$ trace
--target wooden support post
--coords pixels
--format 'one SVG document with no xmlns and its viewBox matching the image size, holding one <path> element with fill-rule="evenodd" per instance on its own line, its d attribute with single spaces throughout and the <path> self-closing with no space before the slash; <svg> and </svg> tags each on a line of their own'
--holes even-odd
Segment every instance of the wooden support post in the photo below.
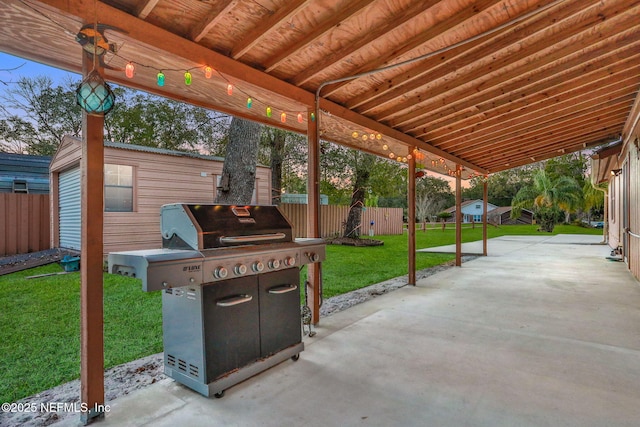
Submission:
<svg viewBox="0 0 640 427">
<path fill-rule="evenodd" d="M 307 228 L 307 237 L 320 238 L 320 177 L 319 168 L 320 154 L 319 131 L 319 112 L 314 109 L 309 109 L 308 114 L 308 180 L 307 191 L 308 195 Z M 307 265 L 307 278 L 308 284 L 307 295 L 308 303 L 312 312 L 312 324 L 318 324 L 320 316 L 321 284 L 321 263 L 312 263 Z M 311 120 L 311 113 L 315 114 L 315 120 Z"/>
<path fill-rule="evenodd" d="M 461 250 L 462 228 L 462 217 L 461 206 L 462 200 L 461 177 L 461 167 L 458 165 L 456 165 L 456 171 L 455 175 L 456 179 L 456 215 L 455 219 L 456 223 L 456 230 L 455 234 L 456 240 L 456 245 L 455 266 L 461 266 Z"/>
<path fill-rule="evenodd" d="M 488 253 L 487 248 L 487 243 L 488 235 L 487 231 L 488 215 L 488 181 L 485 176 L 485 178 L 483 181 L 483 256 L 487 256 Z"/>
<path fill-rule="evenodd" d="M 81 293 L 81 368 L 80 372 L 81 382 L 81 403 L 88 407 L 87 411 L 81 413 L 81 421 L 86 425 L 96 418 L 104 416 L 104 365 L 103 306 L 103 210 L 104 150 L 103 134 L 104 130 L 104 117 L 89 115 L 83 112 L 83 136 L 81 170 Z M 83 54 L 83 75 L 86 76 L 93 68 L 93 61 Z"/>
<path fill-rule="evenodd" d="M 408 284 L 415 286 L 416 282 L 416 230 L 415 226 L 416 212 L 416 165 L 414 156 L 412 155 L 408 162 L 408 235 Z"/>
</svg>

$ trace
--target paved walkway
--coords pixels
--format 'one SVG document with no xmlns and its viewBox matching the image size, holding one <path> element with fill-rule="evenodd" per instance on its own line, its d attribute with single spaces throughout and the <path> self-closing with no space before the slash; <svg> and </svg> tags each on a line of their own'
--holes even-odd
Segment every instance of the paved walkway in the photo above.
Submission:
<svg viewBox="0 0 640 427">
<path fill-rule="evenodd" d="M 110 403 L 111 411 L 99 425 L 208 426 L 575 426 L 639 426 L 640 414 L 640 286 L 622 263 L 605 260 L 610 248 L 596 244 L 600 237 L 566 236 L 547 238 L 525 237 L 494 238 L 489 247 L 491 254 L 421 280 L 416 287 L 405 287 L 321 320 L 315 338 L 305 338 L 306 349 L 297 362 L 285 362 L 230 389 L 222 399 L 204 397 L 168 379 Z"/>
</svg>

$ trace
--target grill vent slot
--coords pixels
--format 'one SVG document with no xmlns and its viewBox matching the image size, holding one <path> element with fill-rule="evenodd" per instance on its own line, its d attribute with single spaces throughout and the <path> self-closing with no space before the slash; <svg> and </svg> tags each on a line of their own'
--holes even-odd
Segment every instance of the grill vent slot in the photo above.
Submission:
<svg viewBox="0 0 640 427">
<path fill-rule="evenodd" d="M 186 367 L 187 365 L 186 361 L 182 360 L 183 359 L 178 359 L 178 369 L 184 372 L 188 371 Z"/>
<path fill-rule="evenodd" d="M 189 365 L 189 374 L 194 377 L 199 377 L 199 370 L 198 366 L 197 366 L 190 364 Z"/>
<path fill-rule="evenodd" d="M 184 290 L 180 289 L 174 289 L 174 292 L 173 292 L 176 297 L 180 297 L 184 296 L 185 293 Z"/>
<path fill-rule="evenodd" d="M 167 354 L 167 364 L 171 366 L 175 367 L 176 363 L 175 356 L 169 354 L 168 356 Z"/>
<path fill-rule="evenodd" d="M 173 289 L 171 288 L 167 288 L 169 289 L 165 289 L 165 293 L 168 294 L 173 294 Z"/>
<path fill-rule="evenodd" d="M 196 294 L 195 289 L 189 289 L 186 293 L 186 295 L 187 299 L 194 300 L 196 300 Z"/>
</svg>

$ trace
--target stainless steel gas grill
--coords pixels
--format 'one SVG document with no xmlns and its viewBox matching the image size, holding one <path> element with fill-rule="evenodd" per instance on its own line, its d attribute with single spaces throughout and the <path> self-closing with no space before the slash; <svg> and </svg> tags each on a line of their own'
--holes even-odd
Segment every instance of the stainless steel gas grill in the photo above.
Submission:
<svg viewBox="0 0 640 427">
<path fill-rule="evenodd" d="M 291 225 L 276 206 L 243 206 L 172 204 L 161 207 L 162 249 L 110 253 L 108 257 L 109 272 L 140 278 L 145 291 L 162 290 L 165 374 L 206 396 L 221 396 L 226 389 L 289 358 L 297 359 L 304 348 L 301 338 L 299 267 L 305 264 L 323 261 L 325 257 L 325 246 L 322 239 L 294 239 Z"/>
</svg>

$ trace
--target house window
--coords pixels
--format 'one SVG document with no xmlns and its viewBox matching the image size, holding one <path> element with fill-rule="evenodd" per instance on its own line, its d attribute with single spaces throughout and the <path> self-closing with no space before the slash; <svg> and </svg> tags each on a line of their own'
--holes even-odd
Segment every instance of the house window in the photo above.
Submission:
<svg viewBox="0 0 640 427">
<path fill-rule="evenodd" d="M 476 222 L 482 222 L 482 215 L 474 215 L 473 217 L 473 221 Z"/>
<path fill-rule="evenodd" d="M 481 209 L 481 205 L 480 204 L 476 204 L 475 207 L 477 209 Z"/>
<path fill-rule="evenodd" d="M 105 212 L 133 212 L 133 166 L 105 164 L 104 191 L 104 198 Z"/>
</svg>

